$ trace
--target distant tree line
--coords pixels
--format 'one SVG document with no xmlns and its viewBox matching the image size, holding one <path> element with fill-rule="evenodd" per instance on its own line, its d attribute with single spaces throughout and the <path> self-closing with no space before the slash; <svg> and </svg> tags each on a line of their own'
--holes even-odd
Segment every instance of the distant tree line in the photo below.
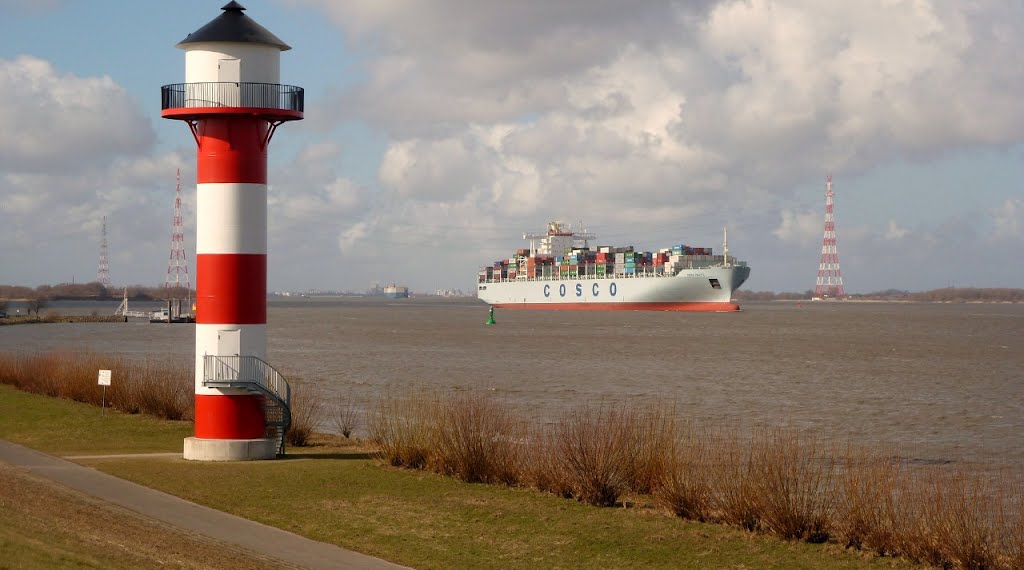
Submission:
<svg viewBox="0 0 1024 570">
<path fill-rule="evenodd" d="M 1006 288 L 944 288 L 921 292 L 913 292 L 895 289 L 891 289 L 863 294 L 851 294 L 846 297 L 856 300 L 878 300 L 920 302 L 943 302 L 954 303 L 977 302 L 1013 302 L 1017 303 L 1024 302 L 1024 289 Z M 737 301 L 808 300 L 814 296 L 813 290 L 808 290 L 801 293 L 791 292 L 749 291 L 739 290 L 732 295 Z"/>
<path fill-rule="evenodd" d="M 801 300 L 810 299 L 813 295 L 813 291 L 809 290 L 802 293 L 794 292 L 782 292 L 737 290 L 733 294 L 733 298 L 740 301 L 762 301 L 785 300 Z"/>
<path fill-rule="evenodd" d="M 96 281 L 88 283 L 64 283 L 53 285 L 41 285 L 35 288 L 12 285 L 0 285 L 0 300 L 25 300 L 31 302 L 37 300 L 109 300 L 118 299 L 122 297 L 126 288 L 130 300 L 143 301 L 174 299 L 183 299 L 188 296 L 194 297 L 194 291 L 189 295 L 190 291 L 183 287 L 149 287 L 141 285 L 131 285 L 126 287 L 106 287 Z"/>
</svg>

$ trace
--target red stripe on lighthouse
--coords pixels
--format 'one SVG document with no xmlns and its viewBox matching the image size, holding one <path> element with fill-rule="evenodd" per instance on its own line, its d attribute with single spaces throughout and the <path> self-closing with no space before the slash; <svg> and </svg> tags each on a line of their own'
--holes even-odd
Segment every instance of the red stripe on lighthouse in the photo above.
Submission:
<svg viewBox="0 0 1024 570">
<path fill-rule="evenodd" d="M 196 322 L 200 324 L 266 324 L 266 287 L 267 263 L 265 254 L 197 254 L 196 296 Z"/>
<path fill-rule="evenodd" d="M 225 182 L 267 184 L 267 149 L 269 124 L 265 118 L 229 115 L 221 117 L 203 118 L 196 127 L 198 141 L 197 170 L 197 180 L 198 184 Z"/>
<path fill-rule="evenodd" d="M 265 437 L 265 422 L 263 409 L 264 397 L 257 395 L 197 395 L 195 397 L 195 437 L 206 439 L 257 439 Z"/>
</svg>

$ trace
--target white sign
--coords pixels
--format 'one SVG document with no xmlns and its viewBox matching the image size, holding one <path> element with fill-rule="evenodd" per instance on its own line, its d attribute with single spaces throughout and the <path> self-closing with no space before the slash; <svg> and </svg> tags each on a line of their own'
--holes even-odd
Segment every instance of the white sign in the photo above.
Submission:
<svg viewBox="0 0 1024 570">
<path fill-rule="evenodd" d="M 98 385 L 107 386 L 111 385 L 111 370 L 99 370 L 98 381 Z"/>
</svg>

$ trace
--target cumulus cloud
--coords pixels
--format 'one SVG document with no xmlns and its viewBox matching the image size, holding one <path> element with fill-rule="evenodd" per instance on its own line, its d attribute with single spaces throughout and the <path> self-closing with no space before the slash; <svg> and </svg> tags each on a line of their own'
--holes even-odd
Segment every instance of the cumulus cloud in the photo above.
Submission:
<svg viewBox="0 0 1024 570">
<path fill-rule="evenodd" d="M 993 238 L 997 240 L 1019 240 L 1024 237 L 1024 200 L 1009 197 L 1001 207 L 996 209 L 991 212 L 994 224 Z"/>
<path fill-rule="evenodd" d="M 782 219 L 780 225 L 772 232 L 778 239 L 785 242 L 805 243 L 809 241 L 814 242 L 815 238 L 822 234 L 822 219 L 819 213 L 810 211 L 798 212 L 785 210 L 781 212 Z"/>
<path fill-rule="evenodd" d="M 898 225 L 895 220 L 889 220 L 888 228 L 884 238 L 891 240 L 899 240 L 906 236 L 910 232 L 906 229 Z"/>
<path fill-rule="evenodd" d="M 136 101 L 108 76 L 82 77 L 57 71 L 50 62 L 28 55 L 21 55 L 12 60 L 0 60 L 0 120 L 9 136 L 0 137 L 0 167 L 8 172 L 33 173 L 69 172 L 97 161 L 105 162 L 116 155 L 139 156 L 148 153 L 155 143 L 155 132 Z"/>
<path fill-rule="evenodd" d="M 692 215 L 723 209 L 727 200 L 749 200 L 762 193 L 788 195 L 793 185 L 830 171 L 855 172 L 895 155 L 924 156 L 966 144 L 1008 144 L 1024 137 L 1024 112 L 1013 95 L 1024 86 L 1024 70 L 1013 63 L 1022 42 L 1003 22 L 1024 16 L 1024 9 L 968 6 L 945 1 L 896 3 L 879 0 L 863 3 L 778 2 L 767 0 L 684 3 L 667 1 L 630 4 L 611 2 L 408 2 L 294 0 L 323 10 L 365 51 L 368 80 L 339 95 L 336 120 L 355 118 L 375 123 L 393 135 L 378 174 L 383 185 L 401 196 L 445 202 L 479 193 L 482 208 L 526 217 L 586 201 L 591 218 L 622 219 L 623 204 L 636 200 L 677 209 L 673 215 Z"/>
</svg>

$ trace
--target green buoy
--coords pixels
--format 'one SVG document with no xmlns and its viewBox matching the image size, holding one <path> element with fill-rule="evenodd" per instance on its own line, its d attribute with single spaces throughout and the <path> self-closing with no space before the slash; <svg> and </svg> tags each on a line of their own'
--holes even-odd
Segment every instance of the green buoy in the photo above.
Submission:
<svg viewBox="0 0 1024 570">
<path fill-rule="evenodd" d="M 488 325 L 492 325 L 496 324 L 496 322 L 494 318 L 494 308 L 492 305 L 489 310 L 489 317 L 486 323 L 484 324 Z"/>
</svg>

